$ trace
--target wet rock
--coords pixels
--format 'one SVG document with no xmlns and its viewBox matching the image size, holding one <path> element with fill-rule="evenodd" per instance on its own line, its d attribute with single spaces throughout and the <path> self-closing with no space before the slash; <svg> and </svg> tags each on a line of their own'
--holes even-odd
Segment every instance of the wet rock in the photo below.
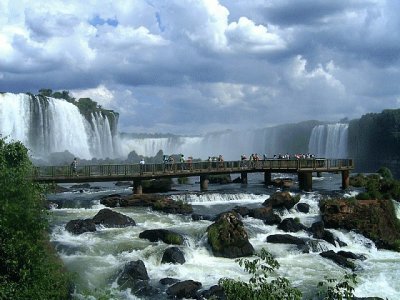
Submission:
<svg viewBox="0 0 400 300">
<path fill-rule="evenodd" d="M 211 286 L 208 290 L 205 290 L 200 294 L 206 299 L 225 300 L 226 298 L 223 288 L 219 285 L 213 285 L 215 286 Z"/>
<path fill-rule="evenodd" d="M 235 206 L 233 210 L 239 214 L 243 217 L 248 216 L 250 213 L 250 209 L 244 206 Z"/>
<path fill-rule="evenodd" d="M 165 243 L 169 244 L 182 245 L 184 240 L 182 235 L 172 231 L 164 229 L 156 229 L 152 230 L 146 230 L 142 232 L 139 234 L 139 238 L 146 239 L 147 239 L 152 242 L 162 241 Z"/>
<path fill-rule="evenodd" d="M 313 223 L 309 230 L 310 230 L 311 233 L 313 233 L 313 237 L 318 239 L 322 239 L 335 246 L 336 246 L 336 241 L 338 241 L 330 231 L 325 230 L 324 222 L 322 221 L 317 222 Z"/>
<path fill-rule="evenodd" d="M 281 217 L 279 215 L 275 214 L 270 214 L 272 215 L 266 216 L 267 217 L 263 220 L 266 225 L 276 225 L 281 223 Z"/>
<path fill-rule="evenodd" d="M 157 298 L 156 296 L 160 294 L 160 290 L 150 285 L 150 283 L 146 280 L 137 280 L 131 288 L 131 293 L 139 297 L 151 298 L 152 299 Z"/>
<path fill-rule="evenodd" d="M 186 280 L 177 283 L 169 287 L 166 292 L 170 297 L 179 299 L 188 298 L 197 298 L 197 292 L 202 286 L 201 282 L 197 282 L 192 280 Z"/>
<path fill-rule="evenodd" d="M 183 252 L 177 247 L 170 247 L 165 250 L 162 258 L 161 263 L 184 264 L 185 262 L 185 258 Z"/>
<path fill-rule="evenodd" d="M 300 238 L 287 234 L 272 234 L 274 235 L 269 235 L 266 240 L 267 242 L 272 243 L 291 244 L 303 246 L 306 244 L 304 239 Z"/>
<path fill-rule="evenodd" d="M 354 263 L 347 260 L 348 259 L 336 253 L 332 250 L 331 250 L 324 252 L 320 253 L 321 256 L 325 258 L 329 259 L 333 261 L 337 264 L 343 267 L 348 268 L 354 270 L 356 267 Z"/>
<path fill-rule="evenodd" d="M 232 211 L 231 212 L 227 212 L 221 215 L 218 220 L 207 228 L 208 240 L 214 255 L 221 257 L 234 258 L 253 255 L 255 250 L 248 240 L 248 235 L 240 218 L 236 212 Z"/>
<path fill-rule="evenodd" d="M 212 220 L 213 218 L 212 216 L 206 215 L 196 214 L 192 214 L 192 219 L 193 221 L 206 220 Z"/>
<path fill-rule="evenodd" d="M 271 181 L 271 184 L 276 187 L 287 188 L 289 188 L 293 186 L 294 182 L 292 178 L 276 178 Z"/>
<path fill-rule="evenodd" d="M 95 224 L 92 219 L 78 219 L 76 220 L 72 220 L 67 223 L 65 227 L 66 230 L 71 233 L 74 234 L 78 235 L 87 232 L 95 232 L 96 228 Z"/>
<path fill-rule="evenodd" d="M 132 186 L 132 182 L 126 181 L 117 181 L 115 184 L 115 186 L 129 187 Z"/>
<path fill-rule="evenodd" d="M 366 258 L 366 256 L 362 254 L 357 254 L 347 251 L 338 251 L 337 254 L 342 256 L 343 257 L 356 260 L 365 260 Z"/>
<path fill-rule="evenodd" d="M 273 194 L 262 204 L 262 205 L 266 207 L 270 207 L 276 209 L 280 209 L 285 208 L 288 210 L 290 209 L 299 202 L 300 198 L 299 196 L 294 197 L 288 192 L 277 192 Z"/>
<path fill-rule="evenodd" d="M 286 232 L 297 232 L 301 230 L 306 230 L 307 228 L 302 224 L 296 220 L 292 218 L 287 218 L 283 220 L 282 221 L 278 226 L 278 229 L 282 230 Z"/>
<path fill-rule="evenodd" d="M 113 194 L 111 195 L 110 195 L 103 197 L 100 199 L 100 203 L 108 207 L 114 208 L 112 207 L 118 207 L 120 206 L 120 202 L 122 198 L 121 195 L 117 194 Z"/>
<path fill-rule="evenodd" d="M 296 207 L 298 211 L 304 213 L 308 213 L 310 209 L 310 205 L 306 203 L 298 203 Z"/>
<path fill-rule="evenodd" d="M 209 178 L 209 183 L 212 184 L 227 184 L 232 183 L 232 180 L 230 174 L 221 174 L 219 175 L 210 175 Z"/>
<path fill-rule="evenodd" d="M 101 209 L 93 218 L 93 222 L 96 224 L 100 224 L 106 227 L 121 227 L 134 226 L 136 225 L 135 221 L 131 218 L 120 213 L 113 211 L 109 209 Z"/>
<path fill-rule="evenodd" d="M 77 184 L 70 187 L 72 189 L 90 189 L 91 185 L 90 187 L 90 184 L 86 183 L 82 184 Z"/>
<path fill-rule="evenodd" d="M 268 207 L 260 207 L 258 208 L 250 209 L 248 215 L 251 217 L 258 219 L 264 220 L 268 218 L 270 218 L 273 213 L 273 212 L 272 208 Z"/>
<path fill-rule="evenodd" d="M 159 282 L 161 283 L 159 284 L 166 285 L 171 285 L 176 283 L 180 281 L 179 279 L 172 278 L 166 277 L 168 278 L 162 278 Z"/>
<path fill-rule="evenodd" d="M 400 246 L 398 242 L 400 239 L 400 227 L 392 201 L 386 200 L 364 200 L 342 199 L 333 199 L 322 202 L 320 207 L 322 214 L 322 218 L 326 226 L 332 228 L 341 228 L 349 230 L 355 230 L 374 241 L 378 248 L 384 248 L 397 251 L 400 251 Z"/>
<path fill-rule="evenodd" d="M 147 270 L 143 261 L 142 260 L 139 260 L 135 261 L 131 261 L 129 262 L 125 265 L 123 270 L 117 281 L 117 282 L 120 286 L 126 284 L 126 282 L 131 281 L 144 280 L 148 280 L 150 279 L 148 275 Z"/>
</svg>

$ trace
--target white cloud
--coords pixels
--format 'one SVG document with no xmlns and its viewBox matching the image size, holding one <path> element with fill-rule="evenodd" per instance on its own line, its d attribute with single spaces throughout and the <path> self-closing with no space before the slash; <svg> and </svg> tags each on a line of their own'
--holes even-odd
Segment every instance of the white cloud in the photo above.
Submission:
<svg viewBox="0 0 400 300">
<path fill-rule="evenodd" d="M 101 105 L 106 108 L 112 106 L 114 99 L 115 101 L 114 95 L 114 91 L 109 90 L 107 87 L 101 84 L 95 88 L 76 90 L 71 91 L 71 93 L 77 100 L 80 98 L 90 98 L 95 101 L 100 105 Z"/>
</svg>

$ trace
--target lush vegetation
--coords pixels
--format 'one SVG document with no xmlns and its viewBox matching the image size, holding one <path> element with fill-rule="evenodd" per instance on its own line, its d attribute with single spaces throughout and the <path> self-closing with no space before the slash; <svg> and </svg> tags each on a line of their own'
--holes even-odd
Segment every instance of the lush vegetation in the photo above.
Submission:
<svg viewBox="0 0 400 300">
<path fill-rule="evenodd" d="M 389 169 L 385 167 L 381 167 L 376 174 L 372 174 L 368 175 L 358 174 L 350 178 L 350 184 L 355 187 L 361 187 L 365 188 L 365 191 L 358 194 L 356 198 L 360 200 L 377 199 L 393 199 L 400 202 L 400 181 L 393 178 L 392 173 Z"/>
<path fill-rule="evenodd" d="M 249 273 L 251 277 L 248 282 L 226 278 L 220 279 L 219 283 L 223 288 L 227 299 L 258 300 L 269 300 L 292 299 L 290 300 L 302 299 L 302 294 L 300 290 L 291 286 L 289 280 L 283 277 L 273 277 L 273 275 L 279 267 L 278 261 L 267 251 L 263 248 L 260 252 L 256 254 L 256 259 L 241 258 L 236 260 L 245 271 Z M 318 283 L 318 299 L 330 300 L 347 299 L 353 299 L 354 285 L 357 283 L 355 274 L 345 274 L 341 280 L 326 277 L 325 280 Z"/>
<path fill-rule="evenodd" d="M 4 139 L 0 139 L 0 188 L 1 192 L 0 203 L 0 299 L 66 299 L 69 294 L 70 285 L 68 277 L 63 270 L 62 266 L 48 240 L 47 224 L 42 193 L 38 185 L 27 179 L 32 170 L 32 166 L 28 156 L 28 151 L 22 143 L 18 142 L 7 143 Z"/>
</svg>

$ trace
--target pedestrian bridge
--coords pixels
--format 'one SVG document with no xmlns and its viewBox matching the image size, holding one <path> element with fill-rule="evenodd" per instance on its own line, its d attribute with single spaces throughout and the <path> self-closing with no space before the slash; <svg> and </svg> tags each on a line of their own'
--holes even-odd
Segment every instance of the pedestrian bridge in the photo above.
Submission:
<svg viewBox="0 0 400 300">
<path fill-rule="evenodd" d="M 247 183 L 247 173 L 263 172 L 266 185 L 271 183 L 271 173 L 298 173 L 299 188 L 308 191 L 312 190 L 312 173 L 315 172 L 319 173 L 326 172 L 336 173 L 341 172 L 342 176 L 342 187 L 346 189 L 349 185 L 349 172 L 354 169 L 353 159 L 320 159 L 272 159 L 253 161 L 233 161 L 213 162 L 205 161 L 180 163 L 142 164 L 89 165 L 79 166 L 75 174 L 70 166 L 45 166 L 35 167 L 33 175 L 33 180 L 37 182 L 46 183 L 67 183 L 90 182 L 119 181 L 133 181 L 134 187 L 134 193 L 141 194 L 142 190 L 141 180 L 200 176 L 200 188 L 203 191 L 208 189 L 208 179 L 209 175 L 223 174 L 232 174 L 237 173 L 241 175 L 242 183 Z"/>
</svg>

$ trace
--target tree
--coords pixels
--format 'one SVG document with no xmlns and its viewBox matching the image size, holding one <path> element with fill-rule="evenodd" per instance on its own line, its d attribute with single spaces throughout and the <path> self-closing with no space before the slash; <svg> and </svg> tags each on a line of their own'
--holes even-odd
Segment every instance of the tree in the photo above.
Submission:
<svg viewBox="0 0 400 300">
<path fill-rule="evenodd" d="M 41 188 L 28 177 L 32 175 L 33 167 L 29 159 L 27 148 L 20 142 L 7 142 L 0 138 L 0 189 L 1 193 L 0 202 L 0 299 L 65 299 L 68 295 L 69 281 L 66 275 L 61 271 L 62 267 L 55 253 L 51 251 L 46 230 L 47 226 L 47 220 L 43 210 L 43 198 Z"/>
</svg>

